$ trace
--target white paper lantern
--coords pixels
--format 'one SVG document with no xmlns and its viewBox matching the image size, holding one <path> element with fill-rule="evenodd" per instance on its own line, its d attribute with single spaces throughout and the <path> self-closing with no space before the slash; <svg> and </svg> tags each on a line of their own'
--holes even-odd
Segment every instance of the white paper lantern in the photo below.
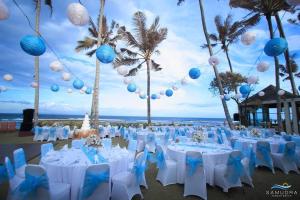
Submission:
<svg viewBox="0 0 300 200">
<path fill-rule="evenodd" d="M 262 62 L 260 62 L 257 66 L 257 71 L 262 72 L 264 72 L 268 70 L 269 68 L 269 63 L 264 61 Z"/>
<path fill-rule="evenodd" d="M 118 74 L 123 76 L 128 74 L 128 72 L 129 72 L 127 67 L 125 66 L 121 66 L 117 68 L 117 70 Z"/>
<path fill-rule="evenodd" d="M 185 77 L 181 79 L 181 84 L 184 85 L 188 84 L 188 79 L 189 78 Z"/>
<path fill-rule="evenodd" d="M 261 97 L 265 95 L 265 92 L 261 91 L 257 94 Z"/>
<path fill-rule="evenodd" d="M 8 90 L 8 88 L 4 86 L 0 86 L 0 92 L 4 92 Z"/>
<path fill-rule="evenodd" d="M 208 61 L 209 61 L 209 64 L 213 66 L 220 64 L 219 63 L 219 59 L 215 56 L 211 56 Z"/>
<path fill-rule="evenodd" d="M 279 90 L 278 93 L 279 96 L 283 96 L 285 93 L 285 91 L 283 90 Z"/>
<path fill-rule="evenodd" d="M 0 1 L 0 20 L 4 20 L 8 18 L 9 16 L 9 11 L 7 7 L 3 1 L 1 0 Z"/>
<path fill-rule="evenodd" d="M 163 90 L 161 90 L 159 94 L 162 96 L 166 95 L 165 94 L 165 91 Z"/>
<path fill-rule="evenodd" d="M 70 81 L 71 79 L 71 74 L 67 72 L 63 72 L 62 75 L 62 79 L 65 81 Z"/>
<path fill-rule="evenodd" d="M 220 98 L 223 99 L 224 99 L 224 95 L 220 95 Z"/>
<path fill-rule="evenodd" d="M 239 99 L 242 97 L 242 94 L 238 93 L 239 94 L 235 94 L 234 97 L 234 98 L 238 100 Z"/>
<path fill-rule="evenodd" d="M 7 81 L 12 81 L 13 80 L 13 76 L 10 74 L 5 74 L 3 77 L 4 80 Z"/>
<path fill-rule="evenodd" d="M 87 86 L 84 86 L 80 89 L 85 92 L 87 90 Z"/>
<path fill-rule="evenodd" d="M 247 80 L 247 83 L 250 84 L 256 84 L 258 81 L 258 77 L 256 76 L 249 76 Z"/>
<path fill-rule="evenodd" d="M 80 92 L 79 90 L 80 94 L 85 94 L 85 91 L 81 89 L 80 88 Z"/>
<path fill-rule="evenodd" d="M 172 88 L 175 92 L 176 91 L 179 89 L 177 85 L 173 85 Z"/>
<path fill-rule="evenodd" d="M 50 65 L 50 69 L 55 72 L 59 72 L 63 70 L 63 66 L 61 62 L 57 61 L 53 61 Z"/>
<path fill-rule="evenodd" d="M 70 87 L 67 91 L 68 93 L 72 93 L 73 91 Z"/>
<path fill-rule="evenodd" d="M 139 94 L 141 90 L 139 89 L 141 88 L 137 88 L 135 92 L 137 94 Z"/>
<path fill-rule="evenodd" d="M 160 94 L 157 94 L 156 97 L 156 99 L 160 99 L 161 98 Z"/>
<path fill-rule="evenodd" d="M 133 82 L 133 79 L 129 77 L 125 77 L 123 80 L 123 83 L 127 85 Z"/>
<path fill-rule="evenodd" d="M 78 26 L 83 26 L 88 24 L 89 22 L 89 15 L 87 10 L 84 6 L 79 3 L 72 3 L 68 5 L 67 12 L 68 17 L 71 23 Z"/>
<path fill-rule="evenodd" d="M 253 32 L 247 32 L 243 34 L 241 38 L 241 42 L 245 45 L 251 45 L 253 42 L 254 44 L 254 42 L 256 38 L 256 34 Z"/>
<path fill-rule="evenodd" d="M 286 0 L 287 3 L 292 6 L 296 6 L 300 5 L 300 0 Z"/>
<path fill-rule="evenodd" d="M 32 88 L 37 88 L 38 87 L 38 83 L 36 82 L 32 82 L 31 85 Z"/>
</svg>

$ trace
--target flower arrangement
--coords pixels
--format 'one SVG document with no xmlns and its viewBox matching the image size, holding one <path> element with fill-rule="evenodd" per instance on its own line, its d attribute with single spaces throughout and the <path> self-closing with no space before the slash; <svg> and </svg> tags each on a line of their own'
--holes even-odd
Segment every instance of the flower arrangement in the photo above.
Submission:
<svg viewBox="0 0 300 200">
<path fill-rule="evenodd" d="M 243 125 L 238 125 L 234 127 L 236 128 L 234 129 L 239 130 L 245 130 L 247 128 Z"/>
<path fill-rule="evenodd" d="M 250 131 L 250 132 L 252 136 L 256 137 L 260 137 L 261 135 L 260 131 L 258 129 L 254 128 Z"/>
<path fill-rule="evenodd" d="M 99 136 L 94 134 L 90 134 L 86 139 L 85 145 L 90 146 L 100 146 L 101 144 L 101 140 Z"/>
<path fill-rule="evenodd" d="M 205 139 L 205 136 L 202 131 L 197 131 L 199 132 L 194 133 L 192 139 L 194 142 L 198 142 L 199 143 Z"/>
</svg>

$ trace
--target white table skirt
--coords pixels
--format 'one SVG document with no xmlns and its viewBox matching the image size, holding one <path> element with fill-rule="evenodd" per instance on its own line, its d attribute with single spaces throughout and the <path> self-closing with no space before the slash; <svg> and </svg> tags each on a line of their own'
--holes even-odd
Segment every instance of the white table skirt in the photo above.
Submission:
<svg viewBox="0 0 300 200">
<path fill-rule="evenodd" d="M 203 160 L 203 164 L 206 176 L 206 181 L 209 185 L 213 186 L 214 184 L 214 167 L 219 164 L 226 164 L 230 153 L 233 151 L 231 150 L 214 150 L 205 148 L 191 147 L 184 147 L 180 146 L 180 147 L 175 144 L 174 146 L 170 144 L 167 148 L 167 151 L 168 157 L 176 161 L 177 163 L 177 183 L 183 184 L 184 183 L 185 173 L 185 169 L 186 163 L 185 165 L 186 153 L 188 151 L 197 151 L 202 153 Z"/>
<path fill-rule="evenodd" d="M 62 183 L 66 183 L 71 185 L 71 200 L 78 200 L 79 190 L 83 183 L 85 172 L 87 167 L 91 165 L 90 161 L 83 152 L 79 149 L 70 149 L 65 151 L 52 151 L 48 157 L 48 153 L 44 159 L 41 160 L 41 164 L 45 167 L 50 181 Z M 122 151 L 116 156 L 112 156 L 108 151 L 101 153 L 103 157 L 109 160 L 110 170 L 110 175 L 111 177 L 116 174 L 122 172 L 127 171 L 129 162 L 128 159 L 128 152 Z M 59 157 L 60 160 L 55 161 L 54 157 Z M 77 160 L 76 164 L 73 162 Z M 116 154 L 117 150 L 113 153 Z M 51 153 L 56 155 L 51 155 Z M 50 155 L 52 157 L 49 159 Z"/>
</svg>

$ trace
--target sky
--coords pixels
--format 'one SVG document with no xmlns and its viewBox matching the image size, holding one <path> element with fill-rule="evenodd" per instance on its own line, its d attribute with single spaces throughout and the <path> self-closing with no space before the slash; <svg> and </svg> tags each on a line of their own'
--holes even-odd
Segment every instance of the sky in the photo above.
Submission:
<svg viewBox="0 0 300 200">
<path fill-rule="evenodd" d="M 205 43 L 205 38 L 203 34 L 199 6 L 197 0 L 188 0 L 181 6 L 176 5 L 177 0 L 106 0 L 105 13 L 109 21 L 114 20 L 121 25 L 125 25 L 129 31 L 133 29 L 132 15 L 139 10 L 146 14 L 148 26 L 156 16 L 160 16 L 160 26 L 168 28 L 168 37 L 158 46 L 161 54 L 155 57 L 155 61 L 160 64 L 163 70 L 156 72 L 151 72 L 151 93 L 158 93 L 171 87 L 176 84 L 179 88 L 171 98 L 164 96 L 160 99 L 151 101 L 152 116 L 181 117 L 194 117 L 223 118 L 224 114 L 220 98 L 209 91 L 209 84 L 214 77 L 213 68 L 208 64 L 209 55 L 207 49 L 202 49 L 201 45 Z M 34 96 L 34 89 L 29 86 L 34 79 L 34 58 L 21 50 L 19 43 L 22 37 L 26 35 L 34 34 L 25 18 L 12 1 L 3 0 L 9 9 L 10 15 L 7 20 L 0 21 L 0 86 L 5 86 L 8 90 L 0 93 L 0 113 L 21 113 L 24 108 L 33 108 Z M 73 72 L 75 76 L 83 80 L 86 86 L 93 86 L 95 71 L 95 57 L 88 57 L 83 53 L 78 53 L 74 50 L 78 41 L 88 35 L 88 26 L 79 27 L 72 24 L 67 17 L 67 6 L 71 3 L 78 2 L 69 0 L 59 1 L 53 0 L 53 15 L 45 5 L 41 7 L 40 32 L 65 65 Z M 52 72 L 48 64 L 58 59 L 48 47 L 46 53 L 40 57 L 40 113 L 49 114 L 83 114 L 90 111 L 91 107 L 92 95 L 82 94 L 73 88 L 73 93 L 67 93 L 68 88 L 72 88 L 72 81 L 65 81 L 61 79 L 62 72 Z M 99 99 L 100 115 L 133 116 L 146 116 L 146 100 L 141 100 L 137 94 L 128 92 L 121 76 L 117 72 L 110 64 L 100 64 L 100 94 Z M 269 70 L 263 73 L 257 72 L 255 63 L 269 37 L 266 21 L 262 18 L 261 23 L 248 30 L 256 34 L 256 41 L 250 46 L 243 45 L 240 41 L 230 46 L 229 55 L 232 61 L 234 71 L 247 76 L 254 75 L 259 77 L 259 84 L 255 86 L 253 94 L 275 82 L 273 58 L 262 54 L 261 61 L 267 61 L 271 64 Z M 204 2 L 208 33 L 216 33 L 214 17 L 220 14 L 224 19 L 229 13 L 233 15 L 234 20 L 239 20 L 246 15 L 247 11 L 240 9 L 231 9 L 228 5 L 228 0 L 208 0 Z M 280 12 L 291 53 L 299 53 L 300 45 L 299 26 L 291 25 L 286 21 L 292 14 Z M 16 0 L 34 25 L 35 18 L 35 8 L 32 0 Z M 95 20 L 99 12 L 99 1 L 93 0 L 81 0 L 91 16 Z M 200 79 L 194 80 L 189 79 L 188 85 L 180 86 L 180 80 L 188 75 L 188 70 L 193 67 L 199 67 L 201 71 Z M 146 91 L 146 72 L 145 65 L 133 80 L 141 90 Z M 229 70 L 225 54 L 220 50 L 217 56 L 220 61 L 218 69 L 221 73 Z M 228 105 L 231 115 L 237 111 L 237 106 L 233 101 L 229 101 Z M 11 82 L 3 81 L 2 76 L 7 73 L 12 74 L 14 78 Z M 281 82 L 281 88 L 291 92 L 290 82 Z M 51 84 L 58 84 L 61 89 L 55 93 L 50 90 Z M 218 52 L 221 47 L 215 47 L 214 52 Z M 300 86 L 300 81 L 296 78 L 296 85 Z M 117 45 L 117 49 L 122 47 L 122 42 Z M 283 56 L 279 56 L 280 60 L 283 64 Z M 300 62 L 299 55 L 296 61 Z M 278 31 L 274 34 L 278 36 Z"/>
</svg>

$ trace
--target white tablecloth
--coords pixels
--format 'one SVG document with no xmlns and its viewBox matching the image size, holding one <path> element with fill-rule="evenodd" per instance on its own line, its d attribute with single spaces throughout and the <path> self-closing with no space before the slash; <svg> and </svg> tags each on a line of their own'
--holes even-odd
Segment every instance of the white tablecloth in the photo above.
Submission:
<svg viewBox="0 0 300 200">
<path fill-rule="evenodd" d="M 139 140 L 146 141 L 147 135 L 151 132 L 145 131 L 141 131 L 143 132 L 138 132 L 137 135 L 137 139 Z M 163 141 L 165 134 L 166 133 L 158 132 L 154 132 L 155 138 L 155 139 L 159 139 L 159 140 Z"/>
<path fill-rule="evenodd" d="M 79 190 L 83 183 L 85 171 L 88 166 L 91 165 L 91 162 L 83 152 L 82 150 L 78 149 L 64 149 L 66 150 L 54 151 L 49 152 L 41 161 L 41 164 L 45 167 L 50 181 L 63 183 L 67 183 L 71 185 L 71 200 L 78 200 Z M 100 149 L 99 151 L 103 157 L 109 161 L 110 169 L 110 176 L 114 175 L 127 170 L 129 161 L 128 160 L 129 154 L 127 150 L 114 147 L 110 150 Z"/>
<path fill-rule="evenodd" d="M 228 159 L 229 155 L 232 151 L 231 149 L 227 147 L 222 145 L 212 144 L 199 144 L 198 146 L 194 145 L 186 144 L 172 144 L 167 147 L 167 151 L 168 157 L 176 161 L 177 161 L 177 183 L 183 184 L 184 183 L 185 171 L 185 166 L 186 152 L 189 151 L 194 151 L 201 152 L 202 154 L 203 160 L 203 164 L 206 176 L 206 182 L 211 185 L 213 186 L 214 184 L 214 169 L 215 165 L 222 164 L 226 164 Z"/>
</svg>

